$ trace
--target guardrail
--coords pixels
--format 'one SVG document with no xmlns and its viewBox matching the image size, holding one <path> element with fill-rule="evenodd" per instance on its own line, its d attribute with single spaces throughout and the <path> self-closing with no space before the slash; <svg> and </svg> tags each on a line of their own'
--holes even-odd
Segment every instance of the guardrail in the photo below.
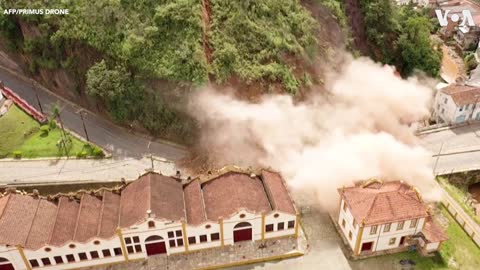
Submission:
<svg viewBox="0 0 480 270">
<path fill-rule="evenodd" d="M 35 108 L 29 104 L 12 90 L 7 87 L 2 88 L 4 89 L 0 89 L 5 97 L 11 100 L 19 107 L 28 114 L 41 123 L 43 123 L 47 122 L 47 117 Z"/>
<path fill-rule="evenodd" d="M 444 194 L 442 202 L 452 216 L 461 227 L 477 246 L 478 247 L 480 248 L 480 231 L 477 230 L 474 225 L 471 224 L 472 221 L 464 217 L 464 215 L 467 215 L 463 209 L 457 209 L 460 207 L 455 203 L 457 202 L 451 201 L 454 199 L 449 198 L 448 195 Z"/>
</svg>

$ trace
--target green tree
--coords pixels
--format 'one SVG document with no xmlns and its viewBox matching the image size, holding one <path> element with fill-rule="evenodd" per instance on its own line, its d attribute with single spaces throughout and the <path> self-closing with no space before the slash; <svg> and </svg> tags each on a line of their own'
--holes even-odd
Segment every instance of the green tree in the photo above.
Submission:
<svg viewBox="0 0 480 270">
<path fill-rule="evenodd" d="M 398 49 L 400 53 L 400 72 L 405 75 L 410 75 L 416 68 L 423 71 L 430 76 L 435 77 L 439 75 L 441 60 L 441 52 L 436 50 L 433 47 L 430 37 L 431 23 L 426 17 L 420 16 L 415 16 L 405 19 L 407 20 L 403 23 L 402 32 L 398 40 Z"/>
<path fill-rule="evenodd" d="M 87 86 L 87 93 L 90 95 L 98 98 L 106 104 L 108 110 L 114 119 L 121 121 L 128 120 L 132 120 L 136 118 L 141 108 L 143 100 L 144 89 L 132 80 L 132 75 L 127 71 L 125 67 L 117 66 L 111 69 L 107 66 L 106 61 L 102 60 L 94 65 L 88 70 L 86 82 Z"/>
</svg>

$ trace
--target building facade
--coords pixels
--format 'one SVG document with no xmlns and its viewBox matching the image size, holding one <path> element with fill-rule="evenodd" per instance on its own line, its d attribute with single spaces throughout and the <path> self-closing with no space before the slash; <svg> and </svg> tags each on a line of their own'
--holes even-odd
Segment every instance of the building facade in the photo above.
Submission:
<svg viewBox="0 0 480 270">
<path fill-rule="evenodd" d="M 426 220 L 429 215 L 426 207 L 415 189 L 399 181 L 390 182 L 384 183 L 380 181 L 370 181 L 363 184 L 352 187 L 339 189 L 340 197 L 340 208 L 337 222 L 340 229 L 341 233 L 353 252 L 353 256 L 370 255 L 378 252 L 402 248 L 409 245 L 412 238 L 419 237 L 424 227 Z M 430 238 L 425 240 L 426 243 L 431 240 Z M 437 249 L 441 243 L 438 243 Z M 435 250 L 429 249 L 430 252 Z"/>
<path fill-rule="evenodd" d="M 178 253 L 187 253 L 209 248 L 218 248 L 244 241 L 261 241 L 269 238 L 298 236 L 298 214 L 280 174 L 265 170 L 250 172 L 230 168 L 213 175 L 198 178 L 184 185 L 177 179 L 154 173 L 148 173 L 124 187 L 112 190 L 103 189 L 93 192 L 84 192 L 69 196 L 62 195 L 48 198 L 32 195 L 23 195 L 9 191 L 0 198 L 0 270 L 23 269 L 69 269 L 147 259 L 150 256 L 163 254 L 166 256 Z"/>
<path fill-rule="evenodd" d="M 434 117 L 438 122 L 442 122 L 450 124 L 458 124 L 473 120 L 480 121 L 480 88 L 472 86 L 453 84 L 437 91 L 434 104 Z"/>
</svg>

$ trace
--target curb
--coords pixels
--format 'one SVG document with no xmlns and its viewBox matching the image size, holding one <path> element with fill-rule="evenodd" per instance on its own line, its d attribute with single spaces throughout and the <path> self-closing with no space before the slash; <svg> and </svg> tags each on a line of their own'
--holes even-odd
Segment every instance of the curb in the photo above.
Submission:
<svg viewBox="0 0 480 270">
<path fill-rule="evenodd" d="M 76 109 L 82 109 L 92 115 L 98 117 L 119 128 L 123 130 L 136 136 L 142 137 L 142 138 L 151 140 L 155 142 L 159 142 L 165 144 L 187 151 L 188 149 L 187 147 L 173 142 L 162 139 L 158 139 L 152 140 L 152 137 L 147 135 L 135 132 L 130 131 L 124 127 L 117 124 L 93 112 L 88 109 L 82 107 L 63 97 L 53 92 L 41 84 L 37 82 L 37 87 L 43 90 L 75 108 Z M 31 81 L 31 79 L 14 71 L 9 68 L 0 65 L 0 69 L 1 69 L 20 79 L 25 82 Z"/>
<path fill-rule="evenodd" d="M 257 263 L 262 263 L 271 261 L 280 260 L 297 257 L 302 256 L 305 254 L 301 252 L 296 252 L 279 255 L 263 258 L 254 259 L 237 262 L 235 262 L 224 264 L 207 267 L 201 268 L 196 268 L 196 270 L 209 270 L 220 269 L 228 267 L 233 267 L 247 265 Z"/>
</svg>

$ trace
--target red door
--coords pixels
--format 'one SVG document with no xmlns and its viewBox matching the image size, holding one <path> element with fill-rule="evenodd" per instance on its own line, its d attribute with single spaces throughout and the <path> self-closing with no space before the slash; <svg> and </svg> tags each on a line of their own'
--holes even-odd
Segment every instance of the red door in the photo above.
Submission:
<svg viewBox="0 0 480 270">
<path fill-rule="evenodd" d="M 147 255 L 150 256 L 158 254 L 165 254 L 166 252 L 166 247 L 165 242 L 159 242 L 155 243 L 147 243 L 146 246 Z"/>
<path fill-rule="evenodd" d="M 252 228 L 248 228 L 244 229 L 236 230 L 234 232 L 234 242 L 244 241 L 251 240 L 252 240 Z"/>
<path fill-rule="evenodd" d="M 7 259 L 3 258 L 0 257 L 0 270 L 14 270 L 14 267 L 13 266 Z"/>
<path fill-rule="evenodd" d="M 373 246 L 373 242 L 366 242 L 368 243 L 363 243 L 362 246 L 361 250 L 362 252 L 365 251 L 369 251 L 371 250 Z"/>
</svg>

